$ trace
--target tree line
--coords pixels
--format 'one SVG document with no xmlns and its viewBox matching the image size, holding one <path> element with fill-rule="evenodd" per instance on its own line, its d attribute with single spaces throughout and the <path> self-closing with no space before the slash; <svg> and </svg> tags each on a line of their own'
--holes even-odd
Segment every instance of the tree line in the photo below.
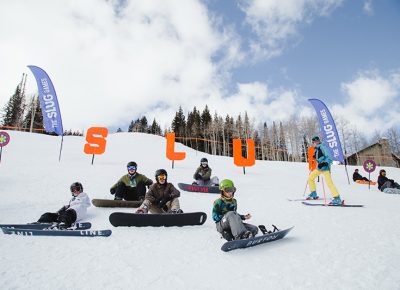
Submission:
<svg viewBox="0 0 400 290">
<path fill-rule="evenodd" d="M 172 118 L 170 126 L 163 130 L 155 118 L 150 124 L 146 116 L 131 121 L 127 128 L 127 132 L 139 132 L 164 136 L 168 132 L 172 131 L 176 133 L 176 140 L 196 150 L 215 155 L 228 156 L 233 156 L 233 139 L 254 139 L 257 160 L 265 160 L 307 162 L 307 149 L 309 148 L 311 136 L 319 132 L 319 125 L 316 116 L 303 117 L 291 116 L 288 120 L 257 123 L 248 116 L 247 112 L 241 113 L 235 116 L 230 115 L 220 116 L 216 111 L 212 115 L 207 104 L 202 111 L 195 107 L 185 115 L 181 106 Z M 20 82 L 17 86 L 13 94 L 2 110 L 2 119 L 1 126 L 21 130 L 38 131 L 44 133 L 43 117 L 37 94 L 27 97 L 25 93 L 25 87 L 27 75 L 23 74 Z M 346 119 L 335 117 L 336 124 L 346 156 L 357 152 L 371 144 L 375 143 L 382 137 L 387 137 L 393 153 L 400 154 L 400 133 L 398 128 L 392 127 L 384 133 L 374 132 L 372 138 L 368 138 Z M 65 130 L 63 135 L 84 135 L 79 131 Z M 242 154 L 246 156 L 246 147 L 243 141 Z M 117 132 L 122 132 L 122 128 L 118 128 Z"/>
</svg>

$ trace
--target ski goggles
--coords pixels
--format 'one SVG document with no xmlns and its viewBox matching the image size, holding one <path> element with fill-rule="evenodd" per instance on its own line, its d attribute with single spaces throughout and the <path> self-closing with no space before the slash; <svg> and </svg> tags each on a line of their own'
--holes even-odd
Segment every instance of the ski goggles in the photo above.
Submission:
<svg viewBox="0 0 400 290">
<path fill-rule="evenodd" d="M 137 167 L 133 166 L 128 166 L 127 169 L 129 171 L 133 171 L 137 169 Z"/>
<path fill-rule="evenodd" d="M 164 180 L 168 179 L 166 178 L 168 177 L 164 174 L 160 174 L 162 175 L 158 175 L 158 177 L 157 177 L 159 181 Z"/>
<path fill-rule="evenodd" d="M 234 193 L 236 190 L 236 188 L 234 187 L 229 187 L 222 190 L 229 193 Z"/>
</svg>

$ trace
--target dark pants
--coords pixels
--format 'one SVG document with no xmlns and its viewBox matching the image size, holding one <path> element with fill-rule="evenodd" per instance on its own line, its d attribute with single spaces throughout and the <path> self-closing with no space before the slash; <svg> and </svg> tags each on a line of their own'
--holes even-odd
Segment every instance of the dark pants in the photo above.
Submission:
<svg viewBox="0 0 400 290">
<path fill-rule="evenodd" d="M 144 200 L 144 197 L 146 192 L 146 188 L 144 184 L 140 182 L 138 183 L 136 187 L 133 187 L 127 186 L 122 182 L 118 184 L 118 185 L 115 192 L 115 196 L 129 201 L 135 201 Z"/>
<path fill-rule="evenodd" d="M 65 223 L 68 227 L 72 225 L 76 220 L 77 216 L 75 210 L 71 209 L 67 209 L 69 210 L 63 210 L 56 213 L 47 212 L 42 215 L 41 216 L 38 221 L 38 222 L 43 223 L 51 223 L 55 222 L 59 223 L 61 222 Z"/>
</svg>

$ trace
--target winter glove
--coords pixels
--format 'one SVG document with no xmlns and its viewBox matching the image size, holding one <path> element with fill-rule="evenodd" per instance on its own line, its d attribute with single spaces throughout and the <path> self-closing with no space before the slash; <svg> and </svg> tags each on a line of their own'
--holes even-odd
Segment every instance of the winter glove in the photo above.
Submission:
<svg viewBox="0 0 400 290">
<path fill-rule="evenodd" d="M 110 191 L 111 194 L 114 195 L 116 191 L 116 188 L 111 188 Z"/>
<path fill-rule="evenodd" d="M 64 206 L 56 212 L 59 214 L 60 214 L 66 211 L 69 207 L 69 205 L 64 205 Z"/>
<path fill-rule="evenodd" d="M 201 180 L 202 178 L 202 177 L 198 172 L 195 176 L 196 181 L 197 180 Z"/>
<path fill-rule="evenodd" d="M 159 201 L 158 200 L 157 207 L 161 209 L 164 208 L 164 207 L 169 200 L 171 200 L 171 197 L 168 195 L 169 196 L 165 197 Z"/>
<path fill-rule="evenodd" d="M 135 212 L 137 214 L 147 214 L 148 212 L 148 211 L 147 207 L 142 207 L 138 208 Z"/>
<path fill-rule="evenodd" d="M 328 163 L 327 162 L 323 162 L 318 164 L 318 168 L 321 169 L 326 166 L 328 166 Z"/>
</svg>

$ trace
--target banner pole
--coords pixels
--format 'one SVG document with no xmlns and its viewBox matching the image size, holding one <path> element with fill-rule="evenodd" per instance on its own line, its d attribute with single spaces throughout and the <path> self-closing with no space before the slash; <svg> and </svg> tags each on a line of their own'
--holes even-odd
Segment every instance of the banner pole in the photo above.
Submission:
<svg viewBox="0 0 400 290">
<path fill-rule="evenodd" d="M 61 155 L 63 144 L 63 136 L 62 134 L 61 147 L 60 145 L 59 159 L 59 163 L 61 159 Z"/>
<path fill-rule="evenodd" d="M 4 147 L 0 147 L 0 163 L 1 163 L 2 149 Z"/>
</svg>

